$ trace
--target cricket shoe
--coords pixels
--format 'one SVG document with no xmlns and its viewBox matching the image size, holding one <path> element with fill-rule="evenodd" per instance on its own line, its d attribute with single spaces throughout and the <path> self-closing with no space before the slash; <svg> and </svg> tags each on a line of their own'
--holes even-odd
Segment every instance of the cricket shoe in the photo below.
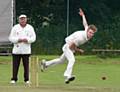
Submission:
<svg viewBox="0 0 120 92">
<path fill-rule="evenodd" d="M 17 82 L 15 80 L 11 80 L 10 83 L 11 84 L 15 84 Z"/>
<path fill-rule="evenodd" d="M 65 81 L 66 84 L 69 84 L 70 82 L 75 80 L 75 76 L 71 76 L 70 78 L 66 78 Z"/>
<path fill-rule="evenodd" d="M 25 81 L 25 86 L 30 86 L 31 84 L 31 82 L 29 81 Z"/>
<path fill-rule="evenodd" d="M 47 67 L 45 62 L 46 60 L 44 58 L 41 62 L 40 67 L 41 65 L 41 72 L 45 72 L 44 71 Z"/>
<path fill-rule="evenodd" d="M 30 81 L 25 81 L 25 84 L 30 84 Z"/>
</svg>

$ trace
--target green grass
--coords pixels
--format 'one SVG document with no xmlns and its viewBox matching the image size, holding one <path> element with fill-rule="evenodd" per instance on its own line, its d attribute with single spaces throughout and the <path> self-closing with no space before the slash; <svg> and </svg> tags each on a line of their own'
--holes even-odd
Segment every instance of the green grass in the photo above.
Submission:
<svg viewBox="0 0 120 92">
<path fill-rule="evenodd" d="M 19 79 L 17 84 L 15 85 L 14 86 L 9 84 L 9 83 L 11 76 L 11 70 L 12 66 L 11 62 L 11 58 L 10 56 L 0 57 L 0 88 L 2 91 L 0 92 L 7 92 L 7 90 L 10 92 L 34 92 L 32 91 L 39 92 L 102 92 L 100 91 L 107 92 L 120 92 L 120 57 L 112 58 L 107 58 L 103 59 L 96 56 L 92 56 L 88 55 L 90 56 L 76 56 L 76 60 L 73 71 L 73 74 L 76 75 L 76 80 L 67 85 L 64 83 L 64 79 L 63 74 L 66 67 L 67 61 L 63 64 L 58 65 L 51 67 L 50 67 L 44 72 L 43 73 L 39 71 L 39 87 L 36 88 L 28 87 L 25 86 L 23 80 L 23 71 L 22 62 L 19 72 Z M 51 59 L 53 59 L 60 56 L 55 56 L 41 55 L 43 56 L 38 56 L 40 59 L 41 60 L 44 58 L 48 60 Z M 104 76 L 106 77 L 106 80 L 104 80 L 100 79 Z M 7 88 L 9 89 L 6 89 Z"/>
</svg>

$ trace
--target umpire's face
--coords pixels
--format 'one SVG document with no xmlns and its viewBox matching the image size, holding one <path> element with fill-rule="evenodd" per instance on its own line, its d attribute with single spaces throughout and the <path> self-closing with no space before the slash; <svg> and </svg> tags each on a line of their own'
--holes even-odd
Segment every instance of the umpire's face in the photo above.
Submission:
<svg viewBox="0 0 120 92">
<path fill-rule="evenodd" d="M 26 17 L 23 17 L 19 18 L 19 24 L 23 27 L 25 27 L 27 23 L 27 18 Z"/>
</svg>

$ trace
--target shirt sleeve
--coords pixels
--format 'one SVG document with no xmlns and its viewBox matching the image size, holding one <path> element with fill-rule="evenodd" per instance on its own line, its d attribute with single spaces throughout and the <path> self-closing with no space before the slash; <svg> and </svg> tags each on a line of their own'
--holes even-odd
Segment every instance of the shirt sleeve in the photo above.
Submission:
<svg viewBox="0 0 120 92">
<path fill-rule="evenodd" d="M 29 36 L 27 37 L 28 43 L 32 43 L 36 41 L 36 35 L 33 27 L 31 25 Z"/>
<path fill-rule="evenodd" d="M 88 26 L 87 27 L 86 25 L 85 30 L 87 33 Z"/>
<path fill-rule="evenodd" d="M 15 31 L 15 27 L 13 27 L 10 33 L 9 37 L 9 41 L 13 43 L 17 43 L 18 42 L 18 38 L 16 32 Z"/>
</svg>

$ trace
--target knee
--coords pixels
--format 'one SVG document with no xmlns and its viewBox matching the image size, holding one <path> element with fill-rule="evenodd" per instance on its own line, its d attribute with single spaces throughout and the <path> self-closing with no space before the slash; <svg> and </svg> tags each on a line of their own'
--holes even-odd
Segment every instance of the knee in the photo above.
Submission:
<svg viewBox="0 0 120 92">
<path fill-rule="evenodd" d="M 71 59 L 68 64 L 69 64 L 69 67 L 73 67 L 74 63 L 75 63 L 75 59 Z"/>
<path fill-rule="evenodd" d="M 74 59 L 70 59 L 70 62 L 75 63 L 75 59 L 73 58 Z"/>
</svg>

